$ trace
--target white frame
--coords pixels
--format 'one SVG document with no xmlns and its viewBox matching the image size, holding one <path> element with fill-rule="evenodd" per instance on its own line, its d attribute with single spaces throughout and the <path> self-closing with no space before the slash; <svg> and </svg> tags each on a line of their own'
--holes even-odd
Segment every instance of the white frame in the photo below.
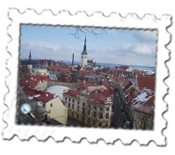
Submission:
<svg viewBox="0 0 175 155">
<path fill-rule="evenodd" d="M 38 140 L 45 140 L 49 137 L 51 137 L 56 141 L 62 141 L 65 137 L 69 137 L 72 141 L 79 142 L 82 138 L 86 138 L 90 142 L 97 142 L 98 139 L 103 139 L 107 143 L 113 143 L 118 140 L 122 141 L 123 144 L 130 144 L 135 140 L 139 142 L 139 144 L 144 145 L 149 144 L 150 141 L 154 141 L 158 145 L 166 145 L 166 137 L 161 133 L 166 126 L 167 121 L 163 117 L 163 112 L 167 111 L 166 105 L 168 104 L 163 101 L 164 96 L 167 92 L 167 87 L 163 81 L 168 75 L 167 69 L 165 66 L 165 62 L 169 57 L 169 52 L 165 46 L 171 39 L 170 34 L 167 30 L 167 27 L 171 25 L 171 16 L 165 15 L 158 19 L 153 15 L 149 14 L 144 16 L 145 17 L 140 18 L 135 14 L 129 14 L 125 17 L 123 17 L 118 13 L 112 13 L 106 16 L 99 12 L 96 12 L 90 15 L 85 12 L 77 12 L 74 14 L 72 14 L 68 11 L 61 11 L 55 15 L 50 10 L 46 10 L 39 14 L 34 10 L 29 9 L 22 13 L 21 13 L 16 9 L 9 9 L 9 19 L 12 21 L 8 28 L 8 33 L 12 38 L 8 45 L 8 51 L 12 54 L 8 56 L 7 67 L 11 73 L 5 80 L 8 87 L 10 91 L 5 97 L 5 103 L 8 107 L 8 110 L 4 113 L 3 120 L 7 123 L 7 127 L 3 131 L 3 139 L 9 139 L 16 135 L 23 140 L 27 140 L 34 135 Z M 112 28 L 145 29 L 158 29 L 157 56 L 156 81 L 155 104 L 155 113 L 154 130 L 152 131 L 133 130 L 115 129 L 84 128 L 78 127 L 62 127 L 48 126 L 16 125 L 15 122 L 16 105 L 17 93 L 17 80 L 18 72 L 19 50 L 20 24 L 39 24 L 67 26 L 82 26 L 105 27 Z"/>
</svg>

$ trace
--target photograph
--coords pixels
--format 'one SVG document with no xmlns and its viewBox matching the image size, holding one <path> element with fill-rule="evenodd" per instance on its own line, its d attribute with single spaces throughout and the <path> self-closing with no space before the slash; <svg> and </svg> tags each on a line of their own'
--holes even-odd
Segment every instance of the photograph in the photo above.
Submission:
<svg viewBox="0 0 175 155">
<path fill-rule="evenodd" d="M 59 127 L 64 126 L 68 127 L 97 128 L 132 129 L 137 130 L 154 130 L 155 96 L 156 75 L 157 35 L 157 29 L 134 29 L 110 28 L 71 26 L 61 26 L 21 24 L 20 29 L 19 57 L 18 70 L 18 93 L 17 98 L 15 123 L 18 125 L 51 125 Z"/>
</svg>

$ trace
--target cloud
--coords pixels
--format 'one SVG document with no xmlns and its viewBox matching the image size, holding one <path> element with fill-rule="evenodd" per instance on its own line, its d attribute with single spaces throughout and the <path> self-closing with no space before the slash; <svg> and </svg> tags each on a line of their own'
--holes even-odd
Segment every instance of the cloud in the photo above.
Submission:
<svg viewBox="0 0 175 155">
<path fill-rule="evenodd" d="M 157 39 L 157 30 L 152 31 L 148 30 L 133 30 L 131 34 L 132 34 L 135 39 L 140 42 L 150 42 L 155 43 Z"/>
<path fill-rule="evenodd" d="M 133 50 L 135 53 L 144 54 L 149 54 L 156 53 L 154 51 L 154 47 L 151 45 L 143 44 L 139 44 L 135 46 Z"/>
<path fill-rule="evenodd" d="M 122 45 L 113 47 L 109 46 L 104 48 L 99 46 L 95 47 L 87 47 L 88 55 L 88 59 L 92 59 L 92 58 L 98 62 L 108 63 L 121 64 L 143 65 L 154 66 L 155 62 L 155 47 L 153 44 L 139 43 L 135 44 L 127 43 L 123 43 Z M 21 42 L 21 46 L 20 51 L 21 51 L 20 58 L 28 58 L 29 52 L 30 50 L 32 53 L 32 58 L 37 59 L 44 59 L 63 60 L 71 61 L 72 53 L 76 54 L 75 55 L 75 61 L 80 61 L 81 57 L 81 53 L 83 48 L 82 45 L 78 46 L 76 46 L 68 44 L 50 43 L 46 42 Z"/>
</svg>

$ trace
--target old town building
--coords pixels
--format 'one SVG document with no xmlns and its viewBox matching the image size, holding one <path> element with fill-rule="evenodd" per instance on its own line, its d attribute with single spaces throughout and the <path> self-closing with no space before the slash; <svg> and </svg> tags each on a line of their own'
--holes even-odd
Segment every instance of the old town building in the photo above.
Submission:
<svg viewBox="0 0 175 155">
<path fill-rule="evenodd" d="M 90 82 L 85 82 L 81 88 L 77 89 L 71 89 L 63 94 L 64 98 L 64 102 L 66 106 L 67 106 L 69 110 L 68 115 L 73 118 L 81 122 L 82 122 L 88 126 L 101 127 L 110 127 L 110 122 L 112 109 L 113 99 L 113 89 L 104 84 L 100 85 L 96 83 Z"/>
</svg>

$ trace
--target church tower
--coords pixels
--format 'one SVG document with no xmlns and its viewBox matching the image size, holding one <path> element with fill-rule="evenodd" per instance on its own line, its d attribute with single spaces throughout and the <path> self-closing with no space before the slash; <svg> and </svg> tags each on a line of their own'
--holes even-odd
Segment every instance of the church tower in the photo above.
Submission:
<svg viewBox="0 0 175 155">
<path fill-rule="evenodd" d="M 84 43 L 83 52 L 81 54 L 81 67 L 83 68 L 87 66 L 87 57 L 88 53 L 87 55 L 86 42 L 86 35 L 85 37 Z"/>
<path fill-rule="evenodd" d="M 29 54 L 29 59 L 27 59 L 31 62 L 32 59 L 31 50 Z"/>
<path fill-rule="evenodd" d="M 32 69 L 32 59 L 31 50 L 29 53 L 29 58 L 27 64 L 28 68 Z"/>
</svg>

